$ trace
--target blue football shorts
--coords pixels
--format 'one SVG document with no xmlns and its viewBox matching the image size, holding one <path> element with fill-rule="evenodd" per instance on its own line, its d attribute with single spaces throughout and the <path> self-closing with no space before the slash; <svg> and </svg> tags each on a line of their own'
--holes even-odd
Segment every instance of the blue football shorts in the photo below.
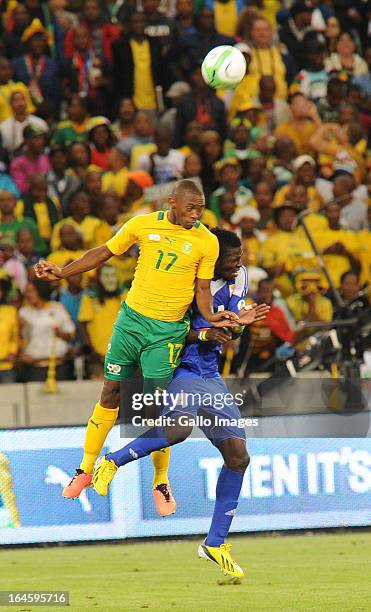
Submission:
<svg viewBox="0 0 371 612">
<path fill-rule="evenodd" d="M 175 377 L 167 388 L 167 401 L 162 411 L 162 416 L 171 416 L 172 413 L 189 415 L 212 443 L 217 446 L 224 440 L 232 438 L 246 439 L 244 424 L 238 407 L 231 392 L 221 377 L 209 378 L 204 378 L 191 373 L 180 366 L 177 371 Z"/>
</svg>

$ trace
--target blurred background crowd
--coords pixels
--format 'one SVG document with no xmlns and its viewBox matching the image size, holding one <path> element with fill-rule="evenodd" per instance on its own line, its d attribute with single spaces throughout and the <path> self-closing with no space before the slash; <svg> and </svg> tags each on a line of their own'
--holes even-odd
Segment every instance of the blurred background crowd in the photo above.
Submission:
<svg viewBox="0 0 371 612">
<path fill-rule="evenodd" d="M 219 226 L 239 233 L 243 246 L 243 262 L 249 266 L 250 299 L 272 304 L 268 319 L 247 329 L 231 363 L 236 372 L 248 355 L 249 370 L 269 368 L 273 356 L 286 357 L 303 335 L 303 323 L 330 322 L 338 315 L 329 282 L 319 268 L 316 252 L 322 255 L 332 282 L 346 303 L 362 291 L 365 309 L 370 278 L 371 210 L 371 159 L 369 155 L 371 115 L 371 4 L 366 0 L 312 0 L 296 2 L 269 0 L 39 0 L 0 0 L 0 382 L 45 380 L 51 353 L 55 356 L 58 379 L 101 377 L 104 355 L 115 317 L 132 281 L 138 253 L 135 247 L 92 273 L 74 276 L 56 287 L 34 278 L 33 265 L 42 257 L 64 266 L 88 249 L 103 243 L 131 216 L 163 208 L 174 181 L 183 177 L 196 178 L 203 186 L 207 205 L 202 221 L 209 227 Z M 204 84 L 199 66 L 209 49 L 222 44 L 236 45 L 246 57 L 247 74 L 235 90 L 215 92 Z M 315 248 L 298 220 L 304 218 Z"/>
</svg>

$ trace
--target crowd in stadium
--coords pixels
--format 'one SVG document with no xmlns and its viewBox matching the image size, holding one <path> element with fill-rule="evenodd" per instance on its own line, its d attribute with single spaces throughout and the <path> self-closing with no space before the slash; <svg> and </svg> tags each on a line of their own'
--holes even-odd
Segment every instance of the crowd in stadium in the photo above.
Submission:
<svg viewBox="0 0 371 612">
<path fill-rule="evenodd" d="M 133 278 L 138 253 L 135 247 L 97 270 L 52 285 L 34 277 L 33 265 L 44 257 L 62 267 L 94 246 L 102 245 L 132 216 L 163 208 L 174 180 L 191 177 L 201 181 L 207 202 L 202 221 L 209 228 L 217 226 L 237 232 L 243 244 L 243 261 L 249 268 L 250 300 L 272 305 L 267 319 L 251 326 L 242 339 L 234 368 L 250 350 L 252 368 L 262 366 L 279 348 L 293 346 L 301 336 L 301 322 L 331 321 L 334 316 L 333 296 L 300 220 L 304 209 L 309 212 L 304 218 L 333 283 L 347 302 L 370 282 L 371 206 L 371 159 L 368 152 L 371 117 L 371 89 L 370 4 L 362 0 L 255 1 L 229 0 L 63 0 L 0 0 L 0 382 L 45 380 L 50 354 L 55 354 L 58 379 L 76 378 L 76 358 L 84 356 L 84 377 L 101 377 L 104 355 L 116 315 Z M 215 91 L 204 84 L 200 64 L 210 48 L 224 44 L 236 45 L 246 58 L 247 74 L 235 90 Z"/>
</svg>

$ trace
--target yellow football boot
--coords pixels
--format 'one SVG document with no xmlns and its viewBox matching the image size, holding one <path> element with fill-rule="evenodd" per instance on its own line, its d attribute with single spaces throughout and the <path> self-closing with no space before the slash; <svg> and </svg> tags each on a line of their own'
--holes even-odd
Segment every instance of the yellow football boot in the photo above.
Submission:
<svg viewBox="0 0 371 612">
<path fill-rule="evenodd" d="M 200 544 L 198 548 L 198 554 L 200 558 L 212 561 L 218 565 L 224 574 L 232 576 L 236 578 L 240 578 L 244 576 L 244 573 L 242 569 L 233 559 L 231 555 L 231 551 L 232 545 L 223 543 L 218 547 L 212 547 L 208 546 L 204 543 Z"/>
<path fill-rule="evenodd" d="M 108 460 L 103 456 L 97 460 L 96 465 L 95 463 L 92 479 L 92 486 L 97 493 L 102 496 L 106 496 L 108 491 L 109 486 L 116 473 L 118 468 L 113 460 Z"/>
</svg>

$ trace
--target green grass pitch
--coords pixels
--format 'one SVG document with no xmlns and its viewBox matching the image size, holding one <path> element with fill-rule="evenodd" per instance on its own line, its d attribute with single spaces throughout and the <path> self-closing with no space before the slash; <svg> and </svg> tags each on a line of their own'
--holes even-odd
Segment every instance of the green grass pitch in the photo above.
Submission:
<svg viewBox="0 0 371 612">
<path fill-rule="evenodd" d="M 95 610 L 102 612 L 113 610 L 128 612 L 147 610 L 151 612 L 288 612 L 369 611 L 371 598 L 370 566 L 371 532 L 340 532 L 298 535 L 261 535 L 254 537 L 231 537 L 235 559 L 245 568 L 246 577 L 239 585 L 217 584 L 223 577 L 217 566 L 197 558 L 197 540 L 181 541 L 141 542 L 107 545 L 0 550 L 0 590 L 69 590 L 71 607 L 74 611 Z M 24 604 L 19 607 L 0 608 L 10 610 L 35 611 L 64 609 L 57 607 L 34 607 Z"/>
</svg>

